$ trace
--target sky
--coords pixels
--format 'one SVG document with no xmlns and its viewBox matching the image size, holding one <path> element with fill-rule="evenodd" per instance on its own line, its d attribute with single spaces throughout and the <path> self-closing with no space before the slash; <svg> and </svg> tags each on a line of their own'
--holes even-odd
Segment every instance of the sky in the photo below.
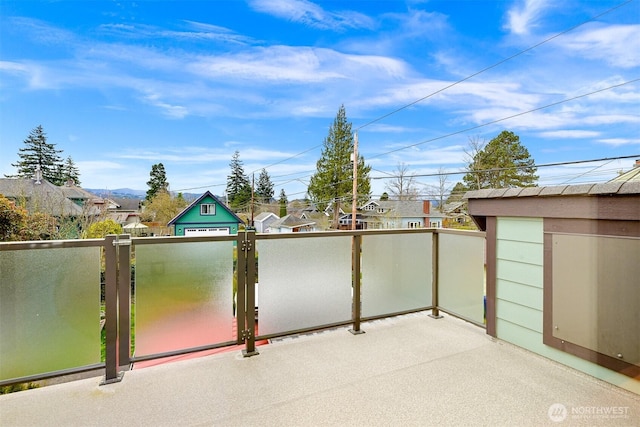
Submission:
<svg viewBox="0 0 640 427">
<path fill-rule="evenodd" d="M 359 152 L 370 166 L 373 197 L 379 196 L 403 164 L 426 199 L 438 183 L 437 172 L 447 172 L 446 185 L 451 187 L 462 178 L 471 142 L 488 142 L 504 130 L 515 132 L 538 165 L 631 156 L 627 158 L 538 168 L 539 186 L 608 181 L 640 158 L 640 1 L 576 0 L 316 1 L 299 0 L 143 1 L 0 1 L 0 175 L 14 174 L 19 150 L 32 129 L 41 124 L 49 141 L 77 164 L 83 188 L 146 190 L 152 165 L 163 163 L 171 191 L 224 195 L 232 155 L 237 149 L 246 174 L 257 178 L 263 167 L 270 175 L 277 197 L 282 189 L 290 200 L 304 197 L 324 141 L 341 105 L 358 136 Z"/>
</svg>

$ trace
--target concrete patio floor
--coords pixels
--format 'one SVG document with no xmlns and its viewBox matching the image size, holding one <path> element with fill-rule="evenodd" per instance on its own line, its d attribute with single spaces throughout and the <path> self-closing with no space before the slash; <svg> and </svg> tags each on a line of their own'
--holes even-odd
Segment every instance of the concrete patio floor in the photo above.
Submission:
<svg viewBox="0 0 640 427">
<path fill-rule="evenodd" d="M 296 337 L 285 338 L 259 348 L 260 355 L 245 359 L 236 351 L 127 371 L 122 382 L 100 387 L 101 378 L 93 378 L 0 396 L 0 425 L 5 426 L 299 426 L 387 426 L 392 425 L 413 426 L 518 426 L 571 425 L 640 426 L 640 396 L 618 388 L 509 344 L 491 339 L 483 329 L 449 316 L 435 321 L 424 312 L 363 323 L 365 334 L 353 336 L 344 328 Z"/>
</svg>

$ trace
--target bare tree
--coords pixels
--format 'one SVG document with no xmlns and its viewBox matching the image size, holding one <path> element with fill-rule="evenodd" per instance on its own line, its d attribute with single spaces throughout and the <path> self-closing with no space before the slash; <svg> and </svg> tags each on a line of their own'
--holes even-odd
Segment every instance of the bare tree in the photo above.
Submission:
<svg viewBox="0 0 640 427">
<path fill-rule="evenodd" d="M 438 167 L 438 179 L 437 184 L 433 187 L 435 191 L 435 195 L 438 201 L 438 207 L 442 212 L 443 206 L 447 196 L 451 190 L 451 185 L 450 185 L 446 169 L 442 167 Z"/>
<path fill-rule="evenodd" d="M 464 160 L 467 164 L 467 171 L 474 175 L 476 181 L 476 185 L 474 189 L 481 189 L 480 174 L 476 172 L 485 169 L 485 167 L 479 159 L 479 155 L 484 149 L 486 145 L 486 140 L 482 139 L 478 136 L 470 137 L 469 136 L 468 147 L 464 149 L 465 156 Z"/>
<path fill-rule="evenodd" d="M 404 163 L 398 163 L 396 168 L 394 177 L 384 186 L 388 192 L 391 199 L 399 200 L 403 201 L 408 200 L 416 200 L 419 194 L 419 190 L 416 184 L 415 177 L 409 174 L 409 167 Z"/>
</svg>

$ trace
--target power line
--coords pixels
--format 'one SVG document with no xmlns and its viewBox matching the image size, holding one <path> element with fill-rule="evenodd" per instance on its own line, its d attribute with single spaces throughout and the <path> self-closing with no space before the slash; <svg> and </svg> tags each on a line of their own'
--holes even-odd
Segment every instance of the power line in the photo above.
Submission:
<svg viewBox="0 0 640 427">
<path fill-rule="evenodd" d="M 432 93 L 412 102 L 386 114 L 364 124 L 356 129 L 356 131 L 382 120 L 405 109 L 455 86 L 468 80 L 478 75 L 496 67 L 536 48 L 577 28 L 585 24 L 593 21 L 607 14 L 632 2 L 634 0 L 629 0 L 625 2 L 615 6 L 572 27 L 554 35 L 513 55 L 499 61 L 464 78 L 448 85 Z"/>
<path fill-rule="evenodd" d="M 609 90 L 640 81 L 640 77 L 635 79 L 586 93 L 569 98 L 529 110 L 498 119 L 474 126 L 437 137 L 413 144 L 409 145 L 373 156 L 368 158 L 371 159 L 379 157 L 428 143 L 477 129 L 501 122 L 537 111 L 545 109 L 578 99 L 586 97 Z"/>
<path fill-rule="evenodd" d="M 409 175 L 406 177 L 434 177 L 446 175 L 461 175 L 501 171 L 517 169 L 532 168 L 538 168 L 586 163 L 591 163 L 601 161 L 609 162 L 615 160 L 617 160 L 640 157 L 640 153 L 635 155 L 629 155 L 614 157 L 594 159 L 559 162 L 536 165 L 523 165 L 510 167 L 465 171 L 446 172 L 427 174 L 419 174 Z M 370 177 L 370 179 L 388 179 L 397 178 L 397 176 L 387 176 L 383 177 Z"/>
</svg>

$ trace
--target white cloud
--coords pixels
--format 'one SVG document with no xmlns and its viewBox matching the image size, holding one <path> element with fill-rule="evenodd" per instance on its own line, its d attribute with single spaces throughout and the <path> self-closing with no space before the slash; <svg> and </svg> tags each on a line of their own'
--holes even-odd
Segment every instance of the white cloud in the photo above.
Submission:
<svg viewBox="0 0 640 427">
<path fill-rule="evenodd" d="M 139 24 L 103 24 L 98 27 L 99 31 L 107 35 L 120 37 L 127 40 L 136 39 L 154 39 L 163 38 L 180 40 L 184 42 L 193 41 L 200 41 L 204 40 L 225 43 L 239 44 L 243 45 L 253 41 L 250 37 L 242 36 L 227 28 L 200 22 L 184 20 L 185 29 L 174 29 L 170 30 L 156 26 Z"/>
<path fill-rule="evenodd" d="M 563 48 L 575 55 L 585 58 L 603 61 L 614 67 L 629 68 L 640 66 L 640 25 L 606 25 L 599 23 L 593 23 L 583 27 L 575 33 L 570 33 L 564 36 Z"/>
<path fill-rule="evenodd" d="M 529 33 L 531 29 L 537 25 L 537 22 L 546 10 L 548 0 L 524 0 L 518 5 L 511 8 L 507 13 L 507 23 L 505 24 L 505 28 L 518 35 L 525 35 Z"/>
<path fill-rule="evenodd" d="M 350 28 L 364 28 L 371 29 L 374 27 L 374 23 L 370 18 L 363 14 L 350 11 L 335 11 L 333 12 L 325 10 L 316 4 L 306 0 L 252 0 L 249 4 L 256 11 L 269 14 L 283 19 L 321 29 L 340 30 Z"/>
<path fill-rule="evenodd" d="M 569 139 L 578 138 L 576 139 L 585 138 L 594 138 L 602 134 L 597 131 L 575 130 L 558 130 L 556 131 L 552 131 L 540 132 L 538 135 L 545 138 Z"/>
<path fill-rule="evenodd" d="M 597 141 L 597 142 L 616 147 L 626 145 L 635 145 L 640 144 L 640 139 L 624 138 L 612 138 L 608 139 L 601 139 Z"/>
<path fill-rule="evenodd" d="M 247 147 L 245 143 L 231 141 L 224 144 L 225 149 L 213 148 L 206 146 L 191 146 L 181 145 L 179 149 L 174 149 L 167 147 L 161 150 L 156 150 L 141 148 L 124 152 L 118 154 L 117 157 L 123 159 L 129 159 L 148 160 L 154 162 L 173 162 L 185 164 L 195 164 L 221 162 L 226 165 L 230 160 L 236 147 L 242 145 L 241 158 L 243 162 L 255 160 L 264 161 L 280 160 L 294 156 L 297 153 L 278 150 L 272 150 L 257 148 Z"/>
</svg>

